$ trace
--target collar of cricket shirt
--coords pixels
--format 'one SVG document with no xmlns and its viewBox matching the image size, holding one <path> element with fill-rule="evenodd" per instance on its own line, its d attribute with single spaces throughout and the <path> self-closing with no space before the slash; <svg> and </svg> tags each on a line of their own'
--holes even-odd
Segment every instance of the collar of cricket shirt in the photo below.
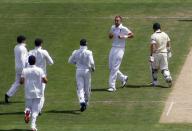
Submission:
<svg viewBox="0 0 192 131">
<path fill-rule="evenodd" d="M 34 65 L 29 65 L 29 67 L 33 68 L 34 67 L 36 66 Z"/>
<path fill-rule="evenodd" d="M 122 26 L 122 22 L 118 27 L 115 28 L 120 28 L 121 30 Z"/>
<path fill-rule="evenodd" d="M 161 30 L 159 29 L 155 32 L 157 33 L 161 33 Z"/>
<path fill-rule="evenodd" d="M 21 43 L 22 46 L 26 46 L 26 44 L 25 43 Z"/>
<path fill-rule="evenodd" d="M 87 49 L 87 46 L 80 46 L 80 49 L 85 50 Z"/>
<path fill-rule="evenodd" d="M 35 49 L 42 49 L 42 47 L 40 45 L 39 47 L 35 47 Z"/>
</svg>

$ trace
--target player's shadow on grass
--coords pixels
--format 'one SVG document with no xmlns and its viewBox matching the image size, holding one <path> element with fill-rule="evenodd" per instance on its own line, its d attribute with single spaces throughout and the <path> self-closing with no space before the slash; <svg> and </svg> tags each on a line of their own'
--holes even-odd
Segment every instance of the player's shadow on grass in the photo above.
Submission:
<svg viewBox="0 0 192 131">
<path fill-rule="evenodd" d="M 151 86 L 153 85 L 148 84 L 134 85 L 129 84 L 124 87 L 126 88 L 143 88 L 148 87 L 159 88 L 157 87 L 164 88 L 170 88 L 168 86 L 158 85 L 155 87 Z"/>
<path fill-rule="evenodd" d="M 6 112 L 4 113 L 0 113 L 0 117 L 2 115 L 24 115 L 24 112 Z M 0 129 L 0 131 L 1 131 L 1 130 Z"/>
<path fill-rule="evenodd" d="M 0 105 L 7 105 L 11 104 L 24 103 L 23 101 L 12 101 L 8 103 L 3 102 L 5 101 L 0 101 Z M 1 130 L 0 129 L 0 131 L 1 131 Z"/>
<path fill-rule="evenodd" d="M 154 87 L 152 85 L 148 84 L 139 84 L 141 85 L 128 84 L 127 86 L 126 84 L 124 88 L 141 88 L 150 87 Z M 107 88 L 100 88 L 96 89 L 91 89 L 91 91 L 96 92 L 108 92 Z M 170 88 L 168 86 L 158 85 L 154 88 L 159 88 L 157 87 L 162 88 Z M 117 88 L 121 88 L 123 87 L 119 87 Z"/>
<path fill-rule="evenodd" d="M 180 22 L 192 22 L 192 19 L 180 19 L 182 20 L 177 20 Z"/>
<path fill-rule="evenodd" d="M 8 129 L 4 130 L 0 129 L 0 131 L 32 131 L 28 129 Z"/>
<path fill-rule="evenodd" d="M 104 91 L 105 92 L 106 91 L 107 93 L 107 88 L 100 88 L 96 89 L 91 89 L 91 91 L 96 92 L 100 92 Z"/>
<path fill-rule="evenodd" d="M 60 114 L 64 113 L 65 114 L 70 114 L 79 115 L 80 114 L 80 110 L 59 110 L 61 111 L 57 110 L 52 110 L 48 111 L 45 111 L 45 113 L 53 113 Z"/>
</svg>

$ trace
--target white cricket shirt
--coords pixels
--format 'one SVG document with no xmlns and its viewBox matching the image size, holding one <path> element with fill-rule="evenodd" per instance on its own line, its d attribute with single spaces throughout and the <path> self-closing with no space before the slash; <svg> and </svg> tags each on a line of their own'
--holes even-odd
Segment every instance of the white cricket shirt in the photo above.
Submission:
<svg viewBox="0 0 192 131">
<path fill-rule="evenodd" d="M 164 32 L 161 32 L 161 30 L 158 30 L 152 34 L 151 37 L 151 44 L 155 44 L 155 51 L 156 53 L 165 52 L 163 53 L 167 52 L 167 42 L 171 40 L 170 39 L 168 35 Z"/>
<path fill-rule="evenodd" d="M 113 35 L 113 39 L 112 46 L 115 47 L 125 48 L 125 39 L 119 39 L 118 36 L 121 35 L 129 35 L 127 34 L 132 33 L 129 29 L 121 24 L 117 27 L 114 25 L 111 27 L 110 33 L 114 34 Z"/>
<path fill-rule="evenodd" d="M 46 77 L 45 76 L 45 75 L 42 69 L 34 65 L 29 65 L 28 67 L 23 69 L 21 77 L 24 78 L 25 94 L 25 98 L 30 99 L 37 98 L 41 98 L 43 93 L 42 82 L 42 78 Z"/>
<path fill-rule="evenodd" d="M 77 69 L 80 70 L 89 69 L 94 68 L 95 69 L 94 61 L 92 53 L 93 52 L 89 50 L 88 51 L 87 46 L 80 46 L 80 49 L 76 50 L 74 50 L 72 54 L 69 58 L 68 62 L 72 64 L 76 64 Z"/>
<path fill-rule="evenodd" d="M 46 75 L 46 67 L 47 63 L 51 65 L 51 64 L 55 64 L 54 63 L 48 52 L 40 47 L 36 47 L 36 48 L 30 51 L 29 52 L 29 56 L 32 55 L 36 57 L 36 66 L 40 67 L 45 73 Z"/>
<path fill-rule="evenodd" d="M 25 68 L 27 64 L 28 52 L 25 46 L 27 45 L 24 43 L 20 43 L 22 44 L 17 44 L 14 49 L 15 59 L 15 66 L 16 72 L 21 73 L 23 69 L 24 68 Z"/>
</svg>

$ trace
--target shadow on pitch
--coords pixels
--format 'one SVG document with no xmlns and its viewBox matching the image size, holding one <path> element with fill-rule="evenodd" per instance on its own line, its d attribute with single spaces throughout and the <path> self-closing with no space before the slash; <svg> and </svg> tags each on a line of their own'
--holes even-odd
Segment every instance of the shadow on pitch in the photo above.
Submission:
<svg viewBox="0 0 192 131">
<path fill-rule="evenodd" d="M 70 114 L 79 115 L 80 113 L 81 115 L 80 110 L 64 110 L 60 111 L 56 110 L 52 110 L 44 112 L 47 113 L 56 113 L 60 114 L 58 113 Z"/>
<path fill-rule="evenodd" d="M 134 85 L 129 84 L 124 87 L 129 88 L 141 88 L 150 87 L 154 87 L 152 85 L 148 84 Z M 170 88 L 168 86 L 158 85 L 154 88 L 159 88 L 157 87 L 162 88 Z"/>
<path fill-rule="evenodd" d="M 4 113 L 0 113 L 0 117 L 2 115 L 24 115 L 24 112 L 8 112 Z M 0 131 L 1 131 L 1 130 L 0 129 Z"/>
<path fill-rule="evenodd" d="M 28 129 L 8 129 L 4 130 L 0 129 L 0 131 L 32 131 Z"/>
</svg>

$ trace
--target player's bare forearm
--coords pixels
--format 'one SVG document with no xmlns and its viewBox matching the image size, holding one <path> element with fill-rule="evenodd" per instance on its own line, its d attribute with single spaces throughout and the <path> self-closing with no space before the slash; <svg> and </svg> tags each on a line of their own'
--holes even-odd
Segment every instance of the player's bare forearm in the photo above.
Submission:
<svg viewBox="0 0 192 131">
<path fill-rule="evenodd" d="M 45 76 L 44 78 L 42 78 L 43 83 L 47 84 L 48 80 Z"/>
<path fill-rule="evenodd" d="M 153 52 L 153 44 L 150 44 L 150 56 L 152 56 Z"/>
<path fill-rule="evenodd" d="M 167 48 L 171 48 L 171 44 L 169 40 L 167 43 Z"/>
<path fill-rule="evenodd" d="M 130 33 L 126 35 L 119 35 L 119 39 L 123 39 L 132 38 L 134 37 L 133 33 Z"/>
<path fill-rule="evenodd" d="M 134 34 L 132 32 L 128 34 L 128 38 L 133 38 L 134 36 Z"/>
</svg>

